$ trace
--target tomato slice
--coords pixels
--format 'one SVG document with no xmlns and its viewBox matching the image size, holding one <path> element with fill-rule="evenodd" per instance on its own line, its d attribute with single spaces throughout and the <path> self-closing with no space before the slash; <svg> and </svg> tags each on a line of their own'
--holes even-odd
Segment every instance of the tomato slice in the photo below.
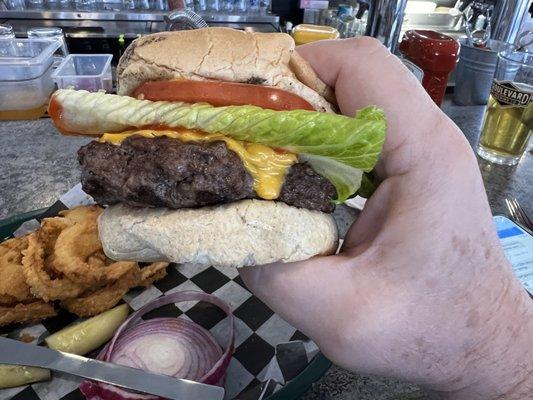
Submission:
<svg viewBox="0 0 533 400">
<path fill-rule="evenodd" d="M 251 84 L 228 82 L 209 80 L 205 81 L 187 80 L 172 80 L 168 81 L 149 81 L 142 84 L 134 91 L 133 97 L 156 101 L 178 101 L 188 103 L 197 103 L 204 102 L 216 106 L 239 105 L 254 105 L 262 108 L 276 110 L 294 110 L 298 109 L 309 110 L 315 110 L 306 100 L 295 94 L 281 89 L 265 86 Z"/>
<path fill-rule="evenodd" d="M 47 109 L 49 115 L 52 119 L 56 127 L 62 134 L 67 135 L 72 135 L 75 133 L 70 132 L 63 122 L 63 111 L 61 106 L 53 94 L 48 105 L 48 111 Z"/>
</svg>

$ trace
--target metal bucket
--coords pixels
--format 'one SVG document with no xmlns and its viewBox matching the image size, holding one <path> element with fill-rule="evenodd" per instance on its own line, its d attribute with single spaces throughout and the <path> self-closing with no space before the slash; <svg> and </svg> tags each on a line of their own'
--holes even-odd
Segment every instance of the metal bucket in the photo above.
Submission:
<svg viewBox="0 0 533 400">
<path fill-rule="evenodd" d="M 458 64 L 455 73 L 455 86 L 453 98 L 454 103 L 461 105 L 485 105 L 488 100 L 493 77 L 496 67 L 499 52 L 508 48 L 513 45 L 503 42 L 494 40 L 490 40 L 486 49 L 469 46 L 464 39 L 460 39 L 461 46 Z"/>
</svg>

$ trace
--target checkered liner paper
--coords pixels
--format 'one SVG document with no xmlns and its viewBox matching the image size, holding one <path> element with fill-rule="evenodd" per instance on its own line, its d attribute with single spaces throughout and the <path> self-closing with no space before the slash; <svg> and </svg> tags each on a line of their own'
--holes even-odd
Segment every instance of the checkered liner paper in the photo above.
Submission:
<svg viewBox="0 0 533 400">
<path fill-rule="evenodd" d="M 235 352 L 229 365 L 225 381 L 226 399 L 257 400 L 266 398 L 300 373 L 319 351 L 315 344 L 277 315 L 248 291 L 235 268 L 201 267 L 194 265 L 184 265 L 171 264 L 167 269 L 168 275 L 147 289 L 133 289 L 123 299 L 134 311 L 161 295 L 186 290 L 196 290 L 216 295 L 230 305 L 235 317 Z M 82 379 L 66 374 L 54 373 L 52 380 L 17 388 L 0 390 L 0 400 L 76 400 L 85 398 L 77 388 Z M 225 343 L 228 327 L 228 320 L 224 313 L 216 307 L 204 302 L 184 302 L 164 306 L 149 313 L 146 317 L 179 317 L 192 320 L 210 331 L 219 343 Z M 76 317 L 61 310 L 57 316 L 34 325 L 28 326 L 9 332 L 9 337 L 18 338 L 25 333 L 37 338 L 35 342 L 75 321 Z M 77 185 L 64 195 L 40 217 L 56 216 L 59 211 L 80 205 L 93 204 L 92 198 L 82 191 L 81 185 Z M 13 235 L 19 236 L 39 228 L 39 221 L 31 220 L 24 223 Z"/>
</svg>

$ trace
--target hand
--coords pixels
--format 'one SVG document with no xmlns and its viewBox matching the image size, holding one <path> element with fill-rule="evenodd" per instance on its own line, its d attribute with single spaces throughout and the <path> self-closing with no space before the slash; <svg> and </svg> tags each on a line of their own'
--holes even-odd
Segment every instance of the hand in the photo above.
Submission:
<svg viewBox="0 0 533 400">
<path fill-rule="evenodd" d="M 484 188 L 474 154 L 461 132 L 436 106 L 408 70 L 375 39 L 363 38 L 315 43 L 297 48 L 298 52 L 309 61 L 321 79 L 334 88 L 341 112 L 349 116 L 364 106 L 375 104 L 385 111 L 389 127 L 381 159 L 376 169 L 382 182 L 348 232 L 340 254 L 289 264 L 281 264 L 243 269 L 240 273 L 248 287 L 276 312 L 315 341 L 327 357 L 348 369 L 405 379 L 457 398 L 473 399 L 506 398 L 525 398 L 533 392 L 533 304 L 517 280 L 504 256 L 494 229 Z"/>
</svg>

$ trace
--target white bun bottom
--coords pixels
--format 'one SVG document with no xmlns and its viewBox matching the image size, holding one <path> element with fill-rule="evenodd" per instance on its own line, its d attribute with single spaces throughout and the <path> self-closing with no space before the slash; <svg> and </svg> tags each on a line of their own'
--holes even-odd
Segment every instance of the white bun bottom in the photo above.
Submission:
<svg viewBox="0 0 533 400">
<path fill-rule="evenodd" d="M 108 207 L 98 219 L 99 233 L 105 254 L 110 258 L 116 260 L 132 260 L 140 262 L 166 261 L 170 262 L 220 266 L 246 266 L 267 264 L 279 261 L 290 262 L 304 260 L 317 255 L 326 255 L 335 253 L 338 242 L 337 226 L 331 214 L 292 207 L 280 202 L 256 200 L 244 200 L 220 206 L 194 209 L 171 210 L 164 208 L 135 208 L 118 205 Z"/>
</svg>

